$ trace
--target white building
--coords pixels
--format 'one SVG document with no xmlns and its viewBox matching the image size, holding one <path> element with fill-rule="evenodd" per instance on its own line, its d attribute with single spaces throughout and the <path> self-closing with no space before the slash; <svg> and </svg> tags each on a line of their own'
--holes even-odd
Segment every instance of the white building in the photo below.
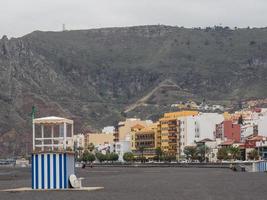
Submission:
<svg viewBox="0 0 267 200">
<path fill-rule="evenodd" d="M 217 155 L 219 147 L 219 146 L 222 142 L 223 141 L 219 138 L 216 138 L 216 140 L 205 139 L 201 141 L 200 142 L 204 144 L 207 148 L 206 152 L 205 153 L 205 158 L 209 159 L 208 160 L 208 162 L 217 162 L 218 158 L 217 160 Z"/>
<path fill-rule="evenodd" d="M 262 115 L 258 121 L 258 135 L 265 136 L 267 136 L 267 115 L 263 115 L 263 117 Z"/>
<path fill-rule="evenodd" d="M 114 134 L 115 130 L 115 127 L 113 126 L 107 126 L 102 129 L 102 133 L 110 134 Z"/>
<path fill-rule="evenodd" d="M 74 143 L 76 146 L 76 148 L 84 148 L 85 146 L 85 142 L 84 135 L 82 134 L 76 134 L 78 135 L 74 135 L 73 138 Z"/>
<path fill-rule="evenodd" d="M 29 160 L 24 159 L 26 158 L 20 158 L 22 159 L 17 159 L 16 162 L 16 166 L 21 167 L 28 167 L 29 165 Z"/>
<path fill-rule="evenodd" d="M 124 153 L 129 152 L 131 152 L 131 137 L 129 136 L 128 135 L 124 141 L 115 142 L 114 146 L 115 148 L 114 147 L 115 153 L 116 153 L 120 156 L 119 157 L 118 161 L 124 162 L 123 157 Z"/>
<path fill-rule="evenodd" d="M 212 140 L 214 139 L 214 135 L 216 128 L 216 124 L 217 124 L 221 123 L 224 119 L 223 115 L 216 113 L 199 113 L 198 115 L 194 116 L 190 116 L 178 118 L 179 121 L 180 119 L 180 151 L 183 156 L 183 151 L 185 146 L 191 145 L 199 141 L 207 138 Z"/>
<path fill-rule="evenodd" d="M 253 112 L 251 111 L 246 113 L 251 113 L 244 116 L 246 117 L 243 117 L 243 124 L 241 127 L 241 139 L 243 139 L 256 133 L 255 129 L 257 129 L 257 131 L 258 135 L 265 136 L 267 136 L 267 114 L 265 109 L 261 109 L 263 110 L 260 112 Z"/>
</svg>

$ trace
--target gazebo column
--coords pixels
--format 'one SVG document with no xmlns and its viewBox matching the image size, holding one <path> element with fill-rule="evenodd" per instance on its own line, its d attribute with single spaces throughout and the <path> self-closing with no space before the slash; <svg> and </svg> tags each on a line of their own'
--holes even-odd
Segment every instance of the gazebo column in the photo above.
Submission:
<svg viewBox="0 0 267 200">
<path fill-rule="evenodd" d="M 64 131 L 63 129 L 64 136 L 63 145 L 63 149 L 66 150 L 66 146 L 67 132 L 67 125 L 65 121 L 64 124 Z"/>
<path fill-rule="evenodd" d="M 52 152 L 54 149 L 54 125 L 52 125 L 51 128 L 51 140 L 52 148 Z"/>
<path fill-rule="evenodd" d="M 33 151 L 35 151 L 35 124 L 33 121 L 32 125 L 33 133 L 32 141 L 33 147 Z"/>
<path fill-rule="evenodd" d="M 73 139 L 74 131 L 74 127 L 72 122 L 71 127 L 71 135 Z"/>
<path fill-rule="evenodd" d="M 41 128 L 41 134 L 42 142 L 41 140 L 42 145 L 41 150 L 44 151 L 44 126 L 42 123 Z"/>
<path fill-rule="evenodd" d="M 71 143 L 72 141 L 72 145 L 73 151 L 75 149 L 74 140 L 73 135 L 74 137 L 74 127 L 72 122 L 71 127 L 71 139 L 72 137 L 71 141 L 72 139 Z"/>
</svg>

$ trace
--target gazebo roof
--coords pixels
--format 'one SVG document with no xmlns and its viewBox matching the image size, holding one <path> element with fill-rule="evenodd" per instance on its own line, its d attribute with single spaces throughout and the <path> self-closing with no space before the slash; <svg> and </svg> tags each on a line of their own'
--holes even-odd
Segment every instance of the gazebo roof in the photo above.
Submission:
<svg viewBox="0 0 267 200">
<path fill-rule="evenodd" d="M 47 116 L 49 117 L 37 118 L 32 121 L 36 124 L 48 124 L 52 123 L 55 124 L 59 124 L 64 123 L 73 124 L 73 120 L 68 119 L 60 117 L 52 116 Z"/>
</svg>

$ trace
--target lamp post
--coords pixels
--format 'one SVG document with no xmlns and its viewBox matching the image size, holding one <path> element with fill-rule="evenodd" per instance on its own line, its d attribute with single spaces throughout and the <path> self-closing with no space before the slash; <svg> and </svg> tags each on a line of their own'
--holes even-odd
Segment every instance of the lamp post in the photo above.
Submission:
<svg viewBox="0 0 267 200">
<path fill-rule="evenodd" d="M 264 151 L 263 153 L 264 148 L 263 143 L 265 144 L 266 138 L 264 137 L 261 142 L 261 151 L 262 161 L 264 158 Z"/>
<path fill-rule="evenodd" d="M 204 142 L 204 160 L 206 164 L 206 146 Z"/>
</svg>

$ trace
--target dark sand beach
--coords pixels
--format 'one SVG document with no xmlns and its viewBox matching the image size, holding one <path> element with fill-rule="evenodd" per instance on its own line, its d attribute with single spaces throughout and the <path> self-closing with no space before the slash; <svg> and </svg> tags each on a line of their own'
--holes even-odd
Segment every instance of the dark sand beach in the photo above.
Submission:
<svg viewBox="0 0 267 200">
<path fill-rule="evenodd" d="M 267 199 L 267 174 L 263 173 L 250 173 L 234 172 L 227 169 L 210 169 L 188 168 L 121 168 L 113 167 L 105 168 L 98 167 L 94 168 L 77 169 L 77 176 L 86 178 L 83 182 L 83 186 L 103 186 L 104 190 L 86 192 L 84 191 L 63 191 L 25 192 L 16 193 L 4 192 L 0 192 L 0 200 L 13 200 L 17 199 L 24 200 L 39 199 L 37 200 L 48 199 L 65 200 L 69 199 L 84 200 L 82 199 L 101 200 L 140 200 L 144 199 L 146 200 L 165 199 L 169 200 L 173 199 L 196 200 L 263 200 Z M 31 174 L 30 169 L 24 168 L 0 168 L 0 189 L 4 189 L 22 187 L 31 187 L 31 182 L 30 178 Z"/>
</svg>

